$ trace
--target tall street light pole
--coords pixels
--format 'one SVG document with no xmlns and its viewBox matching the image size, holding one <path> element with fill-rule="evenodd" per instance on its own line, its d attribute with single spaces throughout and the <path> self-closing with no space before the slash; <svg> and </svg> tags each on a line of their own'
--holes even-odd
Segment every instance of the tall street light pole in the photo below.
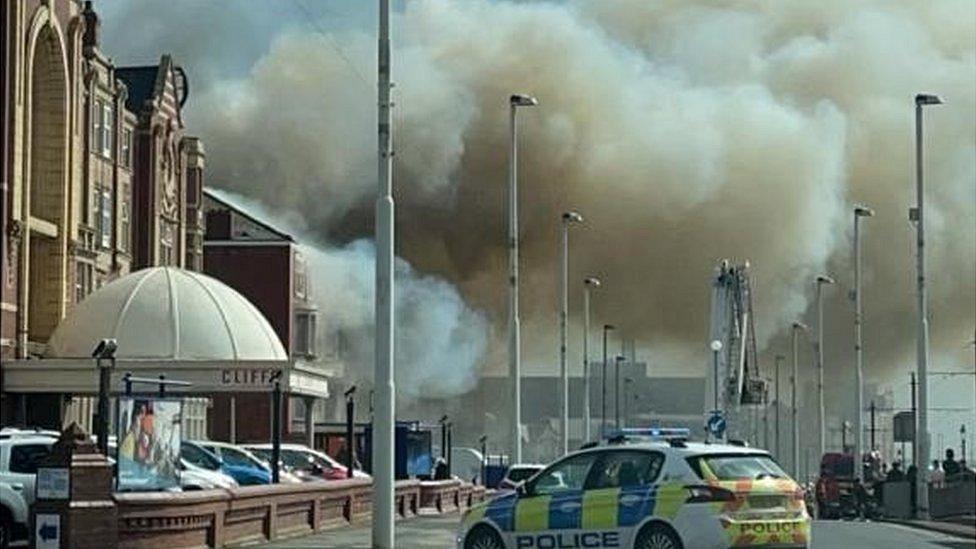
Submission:
<svg viewBox="0 0 976 549">
<path fill-rule="evenodd" d="M 607 428 L 607 411 L 606 407 L 607 391 L 607 366 L 608 362 L 607 353 L 608 331 L 615 329 L 613 325 L 605 324 L 603 327 L 603 341 L 602 364 L 601 387 L 601 430 L 600 437 L 605 436 Z"/>
<path fill-rule="evenodd" d="M 781 406 L 780 387 L 780 379 L 781 363 L 785 360 L 785 356 L 781 355 L 775 355 L 775 370 L 774 375 L 776 408 L 775 406 L 775 434 L 774 438 L 775 444 L 775 454 L 778 460 L 782 460 L 780 441 L 781 426 L 780 419 L 781 416 L 780 411 Z"/>
<path fill-rule="evenodd" d="M 561 392 L 561 427 L 562 453 L 566 454 L 569 450 L 569 435 L 568 431 L 569 415 L 569 381 L 566 361 L 567 339 L 568 293 L 569 247 L 568 243 L 569 227 L 572 223 L 582 223 L 583 219 L 581 215 L 573 210 L 562 213 L 561 220 L 561 250 L 562 254 L 561 269 L 561 299 L 560 322 L 560 362 Z"/>
<path fill-rule="evenodd" d="M 855 336 L 856 368 L 854 429 L 855 443 L 855 473 L 858 481 L 863 483 L 863 466 L 861 465 L 863 457 L 863 417 L 863 376 L 862 315 L 861 267 L 860 218 L 874 216 L 873 210 L 865 206 L 856 206 L 854 210 L 855 218 L 854 228 L 855 282 L 854 294 L 855 300 Z"/>
<path fill-rule="evenodd" d="M 834 279 L 826 275 L 819 275 L 816 279 L 817 301 L 817 368 L 818 384 L 817 388 L 818 396 L 818 440 L 819 456 L 823 456 L 825 452 L 825 442 L 826 434 L 824 394 L 824 343 L 823 286 L 826 284 L 835 284 Z"/>
<path fill-rule="evenodd" d="M 522 463 L 521 423 L 520 334 L 518 283 L 518 207 L 517 184 L 517 113 L 518 107 L 536 106 L 538 102 L 533 96 L 514 94 L 509 97 L 510 109 L 509 200 L 509 292 L 510 296 L 509 309 L 509 360 L 511 383 L 512 417 L 511 434 L 513 459 L 512 463 Z"/>
<path fill-rule="evenodd" d="M 378 76 L 378 182 L 375 209 L 375 235 L 376 249 L 375 272 L 375 362 L 374 366 L 375 406 L 372 433 L 372 462 L 374 483 L 372 499 L 373 518 L 372 531 L 372 544 L 374 548 L 388 549 L 394 547 L 394 464 L 393 460 L 395 399 L 394 364 L 394 203 L 392 193 L 392 174 L 391 57 L 389 13 L 389 0 L 379 0 Z"/>
<path fill-rule="evenodd" d="M 589 367 L 590 363 L 589 358 L 590 310 L 590 292 L 591 288 L 599 288 L 601 284 L 600 279 L 593 277 L 584 278 L 584 322 L 583 355 L 584 399 L 583 405 L 584 409 L 584 441 L 589 442 L 591 439 L 591 421 L 590 383 L 591 377 Z"/>
<path fill-rule="evenodd" d="M 800 332 L 808 329 L 806 325 L 800 322 L 793 322 L 792 327 L 792 369 L 790 381 L 791 385 L 791 416 L 792 438 L 792 462 L 794 478 L 800 478 L 800 471 L 799 458 L 800 450 L 797 396 L 799 351 L 798 348 L 798 337 Z"/>
<path fill-rule="evenodd" d="M 928 494 L 925 475 L 920 473 L 928 466 L 930 450 L 928 418 L 928 343 L 927 294 L 925 276 L 924 230 L 923 146 L 923 107 L 927 105 L 937 105 L 943 102 L 937 95 L 919 94 L 915 97 L 916 153 L 916 205 L 913 216 L 910 211 L 910 219 L 914 218 L 917 235 L 917 299 L 918 303 L 917 342 L 917 367 L 919 379 L 918 412 L 916 433 L 918 434 L 916 443 L 920 445 L 919 460 L 921 468 L 916 480 L 918 488 L 918 513 L 920 518 L 928 518 Z"/>
<path fill-rule="evenodd" d="M 614 420 L 615 428 L 619 431 L 621 427 L 620 418 L 620 366 L 626 359 L 626 357 L 622 355 L 615 356 L 614 401 Z"/>
</svg>

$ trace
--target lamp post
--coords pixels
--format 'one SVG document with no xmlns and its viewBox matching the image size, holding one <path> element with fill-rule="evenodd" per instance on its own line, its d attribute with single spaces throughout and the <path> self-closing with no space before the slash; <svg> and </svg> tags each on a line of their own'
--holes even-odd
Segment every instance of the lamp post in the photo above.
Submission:
<svg viewBox="0 0 976 549">
<path fill-rule="evenodd" d="M 720 411 L 719 400 L 719 354 L 723 347 L 722 341 L 715 339 L 709 345 L 713 355 L 713 410 Z"/>
<path fill-rule="evenodd" d="M 569 385 L 568 372 L 566 362 L 568 300 L 568 279 L 569 249 L 568 240 L 569 226 L 573 223 L 582 223 L 583 219 L 581 215 L 573 210 L 562 213 L 561 220 L 561 250 L 562 254 L 561 269 L 560 348 L 561 407 L 561 431 L 562 453 L 566 454 L 569 450 L 568 417 Z"/>
<path fill-rule="evenodd" d="M 97 405 L 98 421 L 96 438 L 98 447 L 104 456 L 108 456 L 109 410 L 109 399 L 111 375 L 115 368 L 115 353 L 117 349 L 117 341 L 113 339 L 102 339 L 93 351 L 92 356 L 95 360 L 99 376 L 99 389 Z"/>
<path fill-rule="evenodd" d="M 792 462 L 794 478 L 799 478 L 800 469 L 799 462 L 799 437 L 798 414 L 797 398 L 798 366 L 799 353 L 798 346 L 798 338 L 799 332 L 808 330 L 806 325 L 800 322 L 793 322 L 792 327 L 792 373 L 790 381 L 791 383 L 791 410 L 792 432 Z"/>
<path fill-rule="evenodd" d="M 860 465 L 863 454 L 862 446 L 863 432 L 863 373 L 862 318 L 861 265 L 860 219 L 864 217 L 870 217 L 874 215 L 873 209 L 864 206 L 855 206 L 854 211 L 854 225 L 855 285 L 854 291 L 855 303 L 855 342 L 856 364 L 855 403 L 854 425 L 855 447 L 855 474 L 858 481 L 863 483 L 863 469 Z"/>
<path fill-rule="evenodd" d="M 386 549 L 394 547 L 394 423 L 395 405 L 394 352 L 394 204 L 392 192 L 392 146 L 391 57 L 389 13 L 390 9 L 389 0 L 379 0 L 378 77 L 378 177 L 375 207 L 375 234 L 376 250 L 375 273 L 375 325 L 374 358 L 375 414 L 372 429 L 372 470 L 374 482 L 372 501 L 373 522 L 372 529 L 372 543 L 374 548 Z"/>
<path fill-rule="evenodd" d="M 919 94 L 915 96 L 916 152 L 916 207 L 910 211 L 910 218 L 915 221 L 917 236 L 917 305 L 918 309 L 917 334 L 917 368 L 919 379 L 919 401 L 916 432 L 920 448 L 919 463 L 926 468 L 929 461 L 930 448 L 928 418 L 928 371 L 927 367 L 928 353 L 927 293 L 925 279 L 924 218 L 923 153 L 923 107 L 929 105 L 937 105 L 943 102 L 937 95 Z M 925 475 L 920 473 L 925 470 L 921 468 L 916 480 L 918 492 L 918 510 L 919 518 L 928 518 L 928 493 Z"/>
<path fill-rule="evenodd" d="M 591 439 L 591 421 L 590 383 L 591 377 L 589 367 L 590 363 L 589 358 L 589 344 L 588 344 L 590 329 L 590 292 L 591 288 L 599 288 L 601 284 L 600 279 L 593 277 L 584 278 L 584 325 L 583 348 L 584 404 L 584 440 L 588 443 Z"/>
<path fill-rule="evenodd" d="M 616 328 L 612 325 L 606 324 L 603 327 L 603 341 L 601 387 L 601 438 L 606 435 L 607 423 L 607 417 L 606 402 L 607 394 L 606 390 L 607 380 L 607 352 L 608 332 Z"/>
<path fill-rule="evenodd" d="M 511 431 L 513 463 L 522 463 L 521 429 L 520 331 L 518 284 L 518 224 L 517 173 L 517 112 L 519 107 L 535 106 L 539 103 L 533 96 L 514 94 L 509 97 L 510 133 L 509 178 L 509 232 L 509 360 L 511 381 L 512 419 Z"/>
<path fill-rule="evenodd" d="M 782 459 L 782 455 L 780 451 L 780 435 L 781 431 L 780 414 L 781 401 L 780 392 L 780 369 L 781 363 L 785 360 L 785 356 L 781 355 L 775 355 L 775 370 L 774 375 L 776 408 L 775 406 L 775 434 L 774 438 L 775 446 L 775 454 L 778 459 Z"/>
<path fill-rule="evenodd" d="M 614 392 L 614 422 L 615 428 L 619 431 L 621 427 L 620 420 L 620 400 L 619 396 L 620 390 L 620 364 L 625 361 L 626 357 L 622 355 L 617 355 L 615 358 L 615 374 L 614 383 L 615 387 Z"/>
<path fill-rule="evenodd" d="M 629 389 L 632 387 L 633 379 L 629 377 L 624 377 L 624 404 L 623 423 L 623 427 L 627 427 L 628 422 L 629 418 L 629 403 L 630 393 Z"/>
<path fill-rule="evenodd" d="M 834 279 L 826 275 L 818 275 L 816 279 L 817 301 L 817 376 L 818 384 L 817 388 L 818 396 L 818 424 L 819 428 L 818 439 L 819 456 L 823 456 L 825 452 L 825 433 L 826 431 L 825 420 L 824 387 L 824 347 L 823 343 L 824 337 L 823 292 L 823 286 L 826 284 L 835 284 Z"/>
</svg>

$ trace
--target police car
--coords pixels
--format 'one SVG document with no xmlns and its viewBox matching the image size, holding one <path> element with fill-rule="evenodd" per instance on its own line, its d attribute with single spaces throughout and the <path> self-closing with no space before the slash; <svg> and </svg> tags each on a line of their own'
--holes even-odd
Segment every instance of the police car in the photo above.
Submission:
<svg viewBox="0 0 976 549">
<path fill-rule="evenodd" d="M 802 490 L 775 462 L 766 451 L 733 445 L 686 442 L 686 436 L 660 436 L 660 430 L 650 430 L 650 436 L 620 436 L 606 443 L 566 455 L 526 481 L 516 492 L 504 494 L 470 509 L 463 517 L 456 544 L 462 549 L 571 549 L 606 547 L 658 549 L 749 547 L 808 547 L 810 520 Z"/>
</svg>

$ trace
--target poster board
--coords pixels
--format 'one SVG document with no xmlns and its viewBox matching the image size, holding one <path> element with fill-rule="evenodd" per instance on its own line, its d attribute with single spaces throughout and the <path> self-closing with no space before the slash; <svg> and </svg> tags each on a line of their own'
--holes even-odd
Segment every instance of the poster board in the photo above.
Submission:
<svg viewBox="0 0 976 549">
<path fill-rule="evenodd" d="M 180 486 L 179 470 L 182 406 L 181 400 L 138 396 L 119 397 L 116 458 L 117 462 L 116 491 L 154 491 L 172 489 Z"/>
</svg>

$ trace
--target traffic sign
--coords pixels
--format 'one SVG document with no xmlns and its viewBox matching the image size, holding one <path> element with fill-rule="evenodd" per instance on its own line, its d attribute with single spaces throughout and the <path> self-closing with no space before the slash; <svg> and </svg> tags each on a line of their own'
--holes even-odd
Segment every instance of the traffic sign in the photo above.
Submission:
<svg viewBox="0 0 976 549">
<path fill-rule="evenodd" d="M 708 429 L 709 433 L 717 438 L 721 438 L 723 436 L 727 426 L 727 423 L 721 411 L 713 411 L 706 424 L 706 428 Z"/>
<path fill-rule="evenodd" d="M 60 514 L 37 514 L 35 521 L 35 545 L 36 549 L 60 549 L 60 544 L 61 533 L 60 526 Z"/>
</svg>

